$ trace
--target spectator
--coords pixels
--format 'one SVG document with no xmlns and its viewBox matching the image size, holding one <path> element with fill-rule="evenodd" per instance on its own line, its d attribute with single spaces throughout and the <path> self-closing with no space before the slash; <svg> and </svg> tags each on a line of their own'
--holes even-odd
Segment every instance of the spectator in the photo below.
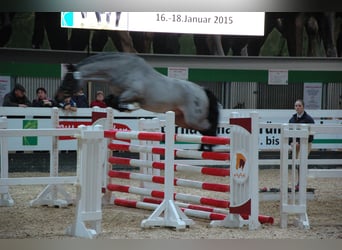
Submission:
<svg viewBox="0 0 342 250">
<path fill-rule="evenodd" d="M 37 98 L 32 101 L 32 106 L 35 107 L 51 107 L 55 106 L 53 100 L 47 97 L 47 92 L 45 88 L 41 87 L 40 87 L 36 89 Z"/>
<path fill-rule="evenodd" d="M 70 95 L 64 95 L 64 97 L 62 101 L 58 102 L 57 107 L 61 108 L 65 110 L 72 111 L 77 111 L 77 106 L 76 102 L 72 99 Z M 56 100 L 58 100 L 57 97 Z"/>
<path fill-rule="evenodd" d="M 292 116 L 289 121 L 289 123 L 305 123 L 314 124 L 314 120 L 313 119 L 304 109 L 304 104 L 303 100 L 299 99 L 295 101 L 295 107 L 296 113 L 292 115 Z M 308 153 L 310 153 L 312 145 L 313 137 L 313 135 L 309 135 L 308 143 L 309 141 L 308 148 Z M 296 158 L 298 158 L 300 145 L 300 139 L 298 138 L 296 138 L 296 147 L 297 151 Z M 290 143 L 292 143 L 292 138 L 290 138 Z"/>
<path fill-rule="evenodd" d="M 89 108 L 89 105 L 88 100 L 86 95 L 84 93 L 82 88 L 80 91 L 79 91 L 75 94 L 74 94 L 72 98 L 76 104 L 78 108 Z"/>
<path fill-rule="evenodd" d="M 104 95 L 103 91 L 97 91 L 96 94 L 96 99 L 91 102 L 90 107 L 94 107 L 96 106 L 102 108 L 106 108 L 107 106 L 105 102 L 104 101 Z"/>
<path fill-rule="evenodd" d="M 31 106 L 31 102 L 30 101 L 27 97 L 25 88 L 20 84 L 15 84 L 15 85 L 12 91 L 8 93 L 4 96 L 3 106 L 22 107 L 27 107 Z"/>
<path fill-rule="evenodd" d="M 314 124 L 314 121 L 312 117 L 305 111 L 304 107 L 304 103 L 302 99 L 297 99 L 295 103 L 295 107 L 296 113 L 292 115 L 291 119 L 290 117 L 289 123 L 305 123 Z M 296 159 L 298 158 L 300 149 L 300 138 L 296 138 L 296 139 L 294 143 L 290 137 L 289 142 L 292 146 L 295 142 L 296 149 Z M 309 135 L 308 142 L 308 156 L 310 152 L 312 147 L 313 135 Z M 299 181 L 296 186 L 296 190 L 300 189 L 299 188 Z M 299 168 L 298 169 L 298 180 L 299 178 L 299 173 L 300 175 Z"/>
</svg>

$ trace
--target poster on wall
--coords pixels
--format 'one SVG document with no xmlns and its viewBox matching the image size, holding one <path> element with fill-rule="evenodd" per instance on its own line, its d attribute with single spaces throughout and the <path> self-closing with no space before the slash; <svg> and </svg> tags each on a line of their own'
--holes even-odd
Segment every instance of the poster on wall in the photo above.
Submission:
<svg viewBox="0 0 342 250">
<path fill-rule="evenodd" d="M 316 110 L 321 109 L 322 97 L 322 83 L 304 83 L 304 93 L 303 100 L 305 104 L 305 108 L 308 109 Z"/>
<path fill-rule="evenodd" d="M 168 76 L 173 78 L 185 80 L 188 80 L 188 74 L 189 76 L 188 68 L 186 67 L 168 67 Z"/>
<path fill-rule="evenodd" d="M 287 85 L 288 83 L 288 70 L 282 69 L 269 69 L 268 72 L 268 84 L 271 85 Z"/>
<path fill-rule="evenodd" d="M 0 76 L 0 106 L 2 106 L 4 98 L 5 95 L 11 91 L 11 86 L 10 88 L 11 81 L 10 76 Z"/>
</svg>

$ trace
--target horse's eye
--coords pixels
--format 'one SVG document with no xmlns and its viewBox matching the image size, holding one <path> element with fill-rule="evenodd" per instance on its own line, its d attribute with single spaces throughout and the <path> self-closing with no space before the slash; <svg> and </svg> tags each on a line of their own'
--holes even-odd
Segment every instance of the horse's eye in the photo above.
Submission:
<svg viewBox="0 0 342 250">
<path fill-rule="evenodd" d="M 74 73 L 73 71 L 73 75 L 74 79 L 80 80 L 81 79 L 81 75 L 79 71 L 75 71 Z"/>
</svg>

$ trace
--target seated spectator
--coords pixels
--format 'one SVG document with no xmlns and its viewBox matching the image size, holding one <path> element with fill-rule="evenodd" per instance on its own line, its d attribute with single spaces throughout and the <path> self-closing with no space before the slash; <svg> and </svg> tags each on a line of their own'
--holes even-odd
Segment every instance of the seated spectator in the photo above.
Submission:
<svg viewBox="0 0 342 250">
<path fill-rule="evenodd" d="M 104 101 L 104 95 L 103 91 L 97 91 L 96 94 L 96 99 L 91 102 L 90 107 L 94 107 L 96 106 L 102 108 L 106 108 L 107 106 L 105 102 Z"/>
<path fill-rule="evenodd" d="M 37 98 L 32 101 L 32 106 L 35 107 L 51 107 L 55 106 L 53 100 L 47 97 L 47 92 L 45 88 L 41 87 L 40 87 L 36 89 Z"/>
<path fill-rule="evenodd" d="M 63 100 L 57 104 L 57 107 L 59 107 L 65 110 L 72 111 L 77 111 L 77 105 L 75 101 L 74 102 L 70 95 L 65 95 Z"/>
<path fill-rule="evenodd" d="M 54 99 L 54 103 L 56 107 L 59 107 L 59 103 L 63 102 L 64 100 L 64 95 L 65 95 L 63 90 L 59 89 L 58 89 L 55 94 Z"/>
<path fill-rule="evenodd" d="M 84 93 L 82 88 L 81 90 L 77 92 L 77 93 L 72 96 L 72 99 L 75 101 L 78 108 L 89 108 L 89 105 L 88 100 L 86 95 Z"/>
<path fill-rule="evenodd" d="M 12 91 L 8 93 L 4 96 L 3 106 L 22 107 L 27 107 L 31 106 L 31 101 L 27 98 L 26 93 L 26 89 L 20 84 L 15 84 L 15 85 Z"/>
</svg>

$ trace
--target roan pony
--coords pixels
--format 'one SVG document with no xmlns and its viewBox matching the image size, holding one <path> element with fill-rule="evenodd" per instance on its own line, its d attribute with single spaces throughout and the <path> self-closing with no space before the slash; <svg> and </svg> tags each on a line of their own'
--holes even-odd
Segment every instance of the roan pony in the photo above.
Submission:
<svg viewBox="0 0 342 250">
<path fill-rule="evenodd" d="M 217 132 L 217 128 L 219 119 L 219 105 L 216 97 L 211 91 L 189 81 L 168 77 L 161 74 L 152 68 L 143 58 L 131 53 L 99 53 L 83 60 L 76 65 L 68 64 L 68 71 L 64 78 L 58 91 L 70 95 L 78 90 L 82 87 L 84 81 L 96 81 L 108 84 L 111 94 L 104 99 L 108 106 L 121 111 L 127 111 L 127 105 L 137 103 L 140 108 L 153 112 L 162 113 L 169 111 L 174 111 L 176 123 L 180 127 L 197 130 L 203 135 L 215 136 Z M 201 144 L 200 150 L 211 151 L 213 146 Z"/>
</svg>

